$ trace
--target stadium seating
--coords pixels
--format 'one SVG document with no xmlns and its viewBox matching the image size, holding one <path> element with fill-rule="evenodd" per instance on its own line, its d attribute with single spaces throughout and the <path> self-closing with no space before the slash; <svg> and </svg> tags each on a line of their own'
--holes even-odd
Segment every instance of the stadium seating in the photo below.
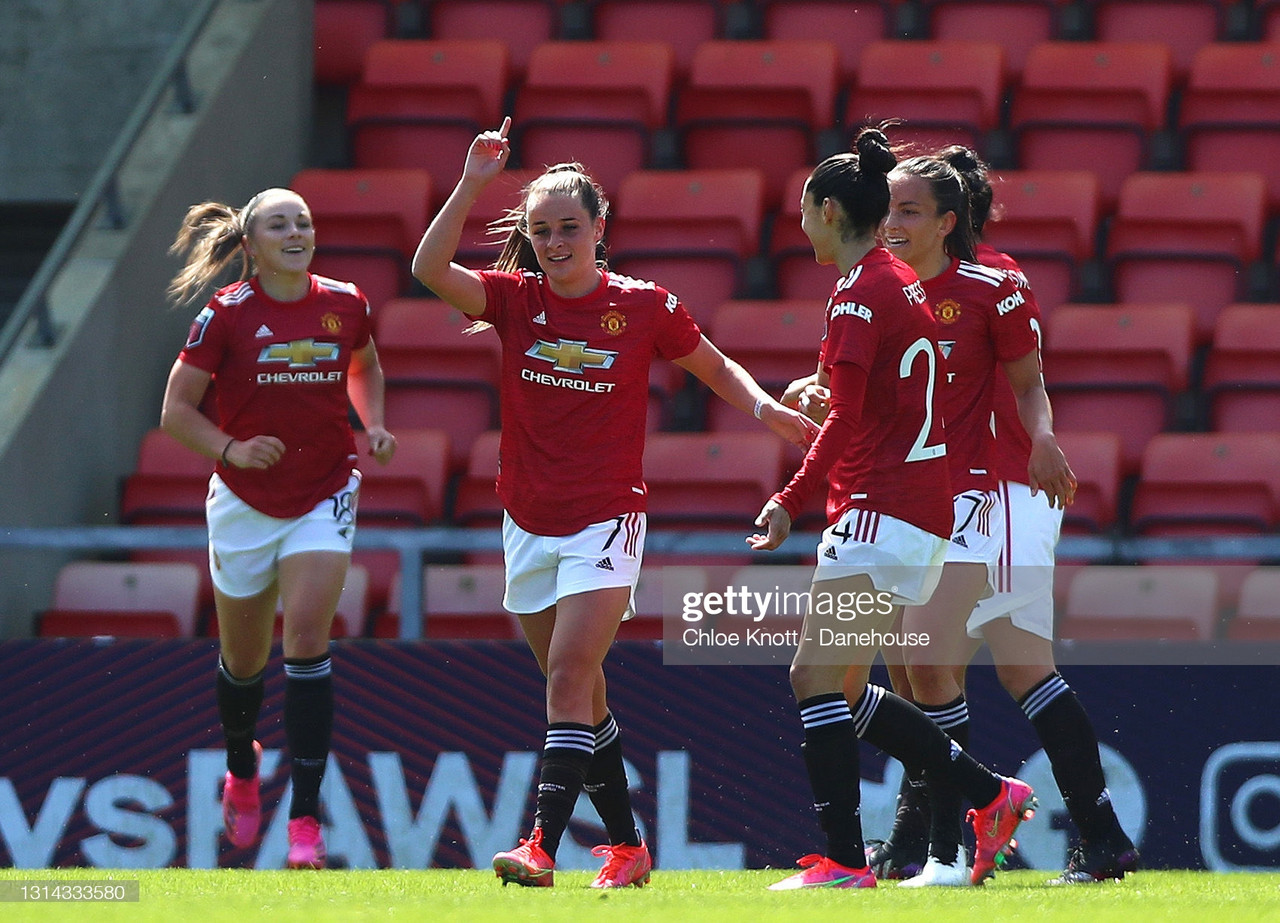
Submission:
<svg viewBox="0 0 1280 923">
<path fill-rule="evenodd" d="M 410 298 L 389 301 L 376 319 L 375 335 L 386 382 L 386 420 L 393 433 L 399 428 L 441 429 L 449 433 L 451 471 L 461 471 L 467 463 L 471 444 L 480 433 L 497 426 L 499 370 L 502 350 L 496 334 L 491 329 L 468 335 L 463 332 L 473 322 L 460 312 L 434 299 Z"/>
<path fill-rule="evenodd" d="M 505 571 L 501 565 L 427 565 L 423 572 L 423 637 L 429 639 L 476 639 L 507 640 L 523 638 L 517 616 L 506 611 L 502 605 L 505 588 Z M 400 586 L 398 578 L 392 589 L 386 612 L 375 620 L 374 636 L 381 638 L 399 638 L 400 624 Z"/>
<path fill-rule="evenodd" d="M 621 273 L 654 282 L 677 295 L 698 322 L 707 321 L 716 306 L 739 295 L 749 260 L 758 254 L 763 220 L 765 180 L 761 171 L 752 169 L 636 171 L 623 178 L 608 236 L 611 265 Z"/>
<path fill-rule="evenodd" d="M 492 225 L 496 221 L 505 221 L 509 210 L 521 206 L 524 187 L 543 173 L 541 169 L 522 169 L 508 166 L 501 174 L 483 188 L 465 218 L 459 245 L 452 261 L 476 270 L 491 268 L 501 253 L 509 232 L 506 228 L 497 229 Z"/>
<path fill-rule="evenodd" d="M 857 81 L 849 92 L 843 122 L 851 136 L 864 125 L 875 125 L 890 117 L 903 120 L 889 131 L 891 142 L 918 145 L 922 154 L 949 143 L 960 143 L 985 152 L 987 133 L 998 126 L 1005 79 L 1004 49 L 998 43 L 958 40 L 918 41 L 885 41 L 873 42 L 861 54 Z"/>
<path fill-rule="evenodd" d="M 73 561 L 62 566 L 56 578 L 51 607 L 39 616 L 38 633 L 40 637 L 85 637 L 101 635 L 164 638 L 190 637 L 195 634 L 200 580 L 200 570 L 191 563 L 141 563 Z"/>
<path fill-rule="evenodd" d="M 1208 403 L 1210 429 L 1221 432 L 1275 431 L 1280 429 L 1280 304 L 1232 304 L 1225 307 L 1218 316 L 1212 345 L 1207 356 L 1202 385 Z"/>
<path fill-rule="evenodd" d="M 674 52 L 667 42 L 616 41 L 612 42 L 553 42 L 540 45 L 533 52 L 527 77 L 515 96 L 513 148 L 526 168 L 539 169 L 544 165 L 573 160 L 581 162 L 610 195 L 615 195 L 623 175 L 653 165 L 651 133 L 665 127 L 674 71 Z"/>
<path fill-rule="evenodd" d="M 1095 38 L 1105 42 L 1160 42 L 1171 48 L 1175 80 L 1179 85 L 1185 82 L 1193 58 L 1200 48 L 1223 37 L 1225 3 L 1220 0 L 1086 0 L 1091 8 Z"/>
<path fill-rule="evenodd" d="M 709 588 L 707 568 L 697 565 L 681 565 L 655 566 L 646 558 L 645 565 L 641 570 L 634 593 L 635 609 L 634 617 L 621 623 L 616 636 L 619 640 L 639 640 L 654 641 L 662 639 L 665 618 L 679 620 L 684 593 L 703 593 Z"/>
<path fill-rule="evenodd" d="M 348 87 L 357 81 L 362 70 L 366 53 L 375 42 L 392 37 L 394 30 L 395 6 L 403 0 L 318 0 L 314 5 L 314 77 L 317 85 Z"/>
<path fill-rule="evenodd" d="M 761 1 L 762 35 L 767 40 L 811 40 L 818 37 L 834 42 L 838 51 L 840 84 L 846 86 L 852 84 L 856 78 L 860 57 L 867 44 L 892 37 L 896 3 L 890 0 L 765 0 Z"/>
<path fill-rule="evenodd" d="M 1076 299 L 1080 294 L 1080 272 L 1093 255 L 1101 208 L 1101 188 L 1096 174 L 1086 170 L 1056 171 L 1009 170 L 991 174 L 994 195 L 993 213 L 984 230 L 984 240 L 996 248 L 1013 256 L 1030 279 L 1037 301 L 1046 317 L 1059 305 Z"/>
<path fill-rule="evenodd" d="M 1074 501 L 1064 512 L 1062 530 L 1064 534 L 1085 534 L 1106 532 L 1115 524 L 1121 483 L 1121 439 L 1113 432 L 1083 432 L 1061 431 L 1056 434 L 1059 444 L 1079 482 Z"/>
<path fill-rule="evenodd" d="M 1217 578 L 1211 568 L 1149 565 L 1145 566 L 1088 566 L 1076 573 L 1071 580 L 1063 613 L 1057 624 L 1057 635 L 1060 640 L 1091 641 L 1200 641 L 1214 639 L 1217 627 Z"/>
<path fill-rule="evenodd" d="M 1058 22 L 1061 10 L 1071 0 L 925 0 L 928 36 L 936 40 L 999 41 L 1005 50 L 1006 66 L 1011 79 L 1015 84 L 1019 81 L 1031 46 L 1059 37 L 1061 33 Z"/>
<path fill-rule="evenodd" d="M 369 50 L 361 80 L 350 89 L 345 118 L 350 136 L 353 166 L 362 168 L 387 167 L 422 169 L 429 175 L 438 204 L 455 185 L 471 142 L 480 131 L 498 128 L 504 115 L 503 98 L 511 74 L 507 45 L 493 39 L 422 40 L 402 39 L 378 42 Z"/>
<path fill-rule="evenodd" d="M 1217 312 L 1227 303 L 1250 296 L 1249 274 L 1260 255 L 1266 210 L 1264 180 L 1257 173 L 1140 172 L 1127 177 L 1121 185 L 1118 209 L 1109 229 L 1106 254 L 1110 267 L 1112 293 L 1117 301 L 1173 301 L 1189 303 L 1195 310 L 1197 343 L 1207 343 L 1211 338 Z"/>
<path fill-rule="evenodd" d="M 146 432 L 141 440 L 134 469 L 125 479 L 120 507 L 121 521 L 126 524 L 203 525 L 205 521 L 205 502 L 214 465 L 213 461 L 179 443 L 163 430 L 157 427 Z"/>
<path fill-rule="evenodd" d="M 1167 105 L 1172 89 L 1172 55 L 1167 46 L 1152 42 L 1053 42 L 1036 44 L 1028 54 L 1021 87 L 1014 92 L 1008 125 L 1013 134 L 1018 166 L 1023 169 L 1090 169 L 1099 175 L 1104 209 L 1113 209 L 1123 179 L 1134 171 L 1148 167 L 1151 134 L 1165 126 Z"/>
<path fill-rule="evenodd" d="M 1130 520 L 1133 531 L 1140 535 L 1213 535 L 1267 532 L 1275 528 L 1280 501 L 1280 433 L 1163 433 L 1152 438 L 1142 456 L 1140 476 L 1132 502 Z"/>
<path fill-rule="evenodd" d="M 831 41 L 813 40 L 709 41 L 698 46 L 693 57 L 688 85 L 677 93 L 675 115 L 685 166 L 691 169 L 758 168 L 765 177 L 765 207 L 772 209 L 779 205 L 788 177 L 800 165 L 815 163 L 817 133 L 833 126 L 838 78 L 838 51 Z"/>
<path fill-rule="evenodd" d="M 673 48 L 678 84 L 687 80 L 696 48 L 704 42 L 724 38 L 724 4 L 719 0 L 591 0 L 592 31 L 595 38 L 601 40 L 654 41 L 669 42 Z"/>
<path fill-rule="evenodd" d="M 1193 313 L 1186 304 L 1155 305 L 1149 304 L 1089 305 L 1070 304 L 1058 307 L 1047 330 L 1043 360 L 1046 383 L 1054 409 L 1057 432 L 1109 430 L 1121 438 L 1123 471 L 1128 475 L 1136 470 L 1148 439 L 1175 421 L 1175 397 L 1187 387 L 1193 330 Z"/>
<path fill-rule="evenodd" d="M 358 505 L 358 521 L 361 525 L 421 527 L 434 524 L 442 517 L 450 455 L 448 434 L 441 430 L 400 428 L 392 431 L 397 443 L 395 454 L 385 466 L 370 456 L 367 435 L 362 432 L 357 434 L 358 464 L 363 475 Z"/>
<path fill-rule="evenodd" d="M 557 37 L 559 32 L 559 13 L 557 0 L 486 0 L 482 4 L 471 0 L 420 0 L 426 11 L 425 20 L 428 33 L 434 40 L 497 40 L 509 48 L 513 79 L 523 79 L 535 48 Z"/>
<path fill-rule="evenodd" d="M 1280 140 L 1280 83 L 1276 77 L 1276 63 L 1280 58 L 1280 36 L 1270 43 L 1217 43 L 1200 48 L 1192 62 L 1188 82 L 1180 103 L 1178 123 L 1184 148 L 1186 169 L 1197 171 L 1229 171 L 1244 168 L 1263 174 L 1267 184 L 1270 211 L 1280 210 L 1280 159 L 1274 156 Z"/>
<path fill-rule="evenodd" d="M 315 222 L 318 242 L 310 271 L 343 281 L 355 282 L 367 297 L 375 316 L 385 302 L 407 290 L 410 282 L 409 263 L 426 226 L 432 184 L 426 171 L 418 169 L 332 169 L 308 168 L 294 175 L 291 187 L 308 202 Z"/>
<path fill-rule="evenodd" d="M 778 397 L 791 381 L 812 374 L 816 368 L 818 352 L 825 325 L 825 304 L 816 300 L 776 301 L 744 301 L 728 301 L 718 307 L 712 317 L 709 333 L 719 349 L 747 369 L 761 386 Z M 707 429 L 714 432 L 760 430 L 761 423 L 715 397 L 708 402 Z"/>
<path fill-rule="evenodd" d="M 812 166 L 803 166 L 792 173 L 784 191 L 780 209 L 771 225 L 768 252 L 776 293 L 779 298 L 793 300 L 815 300 L 826 303 L 839 276 L 838 270 L 833 265 L 819 265 L 815 260 L 812 246 L 801 226 L 801 198 L 805 183 L 812 171 Z"/>
<path fill-rule="evenodd" d="M 770 431 L 732 433 L 651 433 L 647 440 L 643 456 L 645 482 L 648 489 L 648 518 L 650 528 L 700 528 L 749 527 L 767 500 L 781 485 L 784 443 Z"/>
<path fill-rule="evenodd" d="M 496 493 L 495 486 L 499 464 L 500 430 L 489 430 L 477 437 L 472 443 L 466 468 L 458 481 L 451 518 L 458 525 L 472 527 L 499 527 L 502 522 L 503 507 Z"/>
<path fill-rule="evenodd" d="M 1244 577 L 1240 590 L 1237 608 L 1234 615 L 1226 624 L 1226 638 L 1239 641 L 1280 641 L 1280 567 L 1256 567 Z"/>
</svg>

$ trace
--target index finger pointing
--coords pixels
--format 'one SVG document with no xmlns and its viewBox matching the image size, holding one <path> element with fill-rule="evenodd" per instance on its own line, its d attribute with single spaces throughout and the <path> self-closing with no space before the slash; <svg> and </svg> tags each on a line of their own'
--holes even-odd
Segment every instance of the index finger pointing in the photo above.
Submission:
<svg viewBox="0 0 1280 923">
<path fill-rule="evenodd" d="M 512 120 L 510 116 L 506 116 L 499 130 L 499 135 L 501 139 L 506 139 L 512 123 Z"/>
</svg>

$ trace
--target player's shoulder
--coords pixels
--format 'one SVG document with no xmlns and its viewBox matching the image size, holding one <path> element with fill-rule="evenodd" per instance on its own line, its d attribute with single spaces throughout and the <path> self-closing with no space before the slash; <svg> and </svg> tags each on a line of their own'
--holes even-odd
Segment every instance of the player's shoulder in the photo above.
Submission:
<svg viewBox="0 0 1280 923">
<path fill-rule="evenodd" d="M 208 305 L 212 310 L 227 309 L 240 305 L 253 298 L 257 293 L 249 281 L 237 281 L 221 288 L 214 293 Z"/>
<path fill-rule="evenodd" d="M 1009 281 L 1007 275 L 1002 269 L 960 259 L 956 269 L 956 277 L 979 286 L 984 285 L 994 288 L 998 288 Z"/>
<path fill-rule="evenodd" d="M 606 295 L 612 304 L 616 302 L 617 306 L 626 307 L 634 309 L 663 307 L 667 312 L 674 312 L 680 302 L 677 296 L 655 282 L 609 271 L 606 275 Z"/>
</svg>

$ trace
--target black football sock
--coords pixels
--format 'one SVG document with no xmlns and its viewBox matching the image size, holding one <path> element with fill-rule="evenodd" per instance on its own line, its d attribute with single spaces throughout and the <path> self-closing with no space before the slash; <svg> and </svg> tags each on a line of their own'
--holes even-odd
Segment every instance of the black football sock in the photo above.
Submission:
<svg viewBox="0 0 1280 923">
<path fill-rule="evenodd" d="M 291 761 L 292 798 L 289 813 L 290 820 L 304 815 L 319 818 L 319 795 L 332 737 L 334 702 L 331 659 L 328 653 L 315 658 L 285 658 L 284 722 Z"/>
<path fill-rule="evenodd" d="M 541 845 L 553 861 L 594 757 L 595 733 L 591 726 L 573 722 L 553 722 L 548 727 L 541 764 L 534 827 L 542 831 Z"/>
<path fill-rule="evenodd" d="M 262 703 L 264 691 L 263 670 L 248 678 L 234 678 L 219 657 L 216 686 L 218 709 L 226 745 L 227 768 L 236 778 L 251 779 L 257 772 L 256 758 L 252 745 L 256 735 L 256 723 Z"/>
<path fill-rule="evenodd" d="M 930 854 L 944 864 L 954 864 L 962 843 L 962 827 L 963 809 L 961 792 L 953 780 L 945 776 L 937 778 L 928 775 L 928 790 L 930 809 Z M 970 723 L 966 700 L 962 695 L 951 702 L 936 706 L 917 705 L 921 711 L 962 748 L 968 747 Z"/>
<path fill-rule="evenodd" d="M 634 821 L 618 726 L 611 712 L 593 730 L 595 741 L 594 755 L 586 776 L 583 787 L 604 823 L 611 845 L 640 846 L 640 837 Z"/>
<path fill-rule="evenodd" d="M 827 841 L 826 857 L 849 868 L 865 868 L 866 862 L 860 817 L 860 778 L 858 742 L 848 704 L 841 692 L 811 696 L 798 704 L 804 728 L 803 754 L 814 796 L 814 805 Z"/>
<path fill-rule="evenodd" d="M 1026 693 L 1018 703 L 1036 730 L 1052 768 L 1053 773 L 1069 813 L 1084 840 L 1098 842 L 1113 836 L 1121 829 L 1107 790 L 1095 731 L 1087 714 L 1071 687 L 1055 671 Z"/>
</svg>

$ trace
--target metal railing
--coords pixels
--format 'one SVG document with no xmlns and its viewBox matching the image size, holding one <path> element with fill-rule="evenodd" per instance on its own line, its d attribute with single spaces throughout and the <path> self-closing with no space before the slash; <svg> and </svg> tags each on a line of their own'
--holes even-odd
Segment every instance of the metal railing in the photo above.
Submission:
<svg viewBox="0 0 1280 923">
<path fill-rule="evenodd" d="M 47 293 L 101 207 L 111 229 L 122 229 L 128 224 L 119 189 L 118 173 L 170 86 L 178 109 L 185 115 L 195 111 L 196 103 L 187 70 L 187 60 L 192 48 L 220 0 L 201 0 L 185 26 L 172 43 L 156 73 L 146 88 L 60 233 L 17 303 L 0 333 L 0 364 L 5 361 L 29 323 L 35 321 L 34 345 L 47 348 L 57 343 L 57 332 L 50 315 Z"/>
<path fill-rule="evenodd" d="M 1056 550 L 1059 558 L 1103 563 L 1169 560 L 1280 560 L 1280 535 L 1259 535 L 1157 538 L 1153 537 L 1063 536 Z M 0 548 L 70 552 L 94 552 L 165 548 L 205 548 L 208 534 L 203 527 L 105 525 L 54 527 L 0 527 Z M 357 531 L 357 550 L 392 550 L 398 552 L 400 574 L 421 574 L 425 557 L 501 551 L 501 535 L 498 529 L 468 529 L 449 527 L 410 529 L 364 527 Z M 648 533 L 645 544 L 646 554 L 670 556 L 689 555 L 740 555 L 748 553 L 744 542 L 745 532 L 656 530 Z M 420 578 L 400 580 L 400 638 L 411 640 L 423 637 L 423 586 Z M 760 556 L 761 563 L 811 563 L 820 533 L 794 533 L 782 551 Z"/>
</svg>

